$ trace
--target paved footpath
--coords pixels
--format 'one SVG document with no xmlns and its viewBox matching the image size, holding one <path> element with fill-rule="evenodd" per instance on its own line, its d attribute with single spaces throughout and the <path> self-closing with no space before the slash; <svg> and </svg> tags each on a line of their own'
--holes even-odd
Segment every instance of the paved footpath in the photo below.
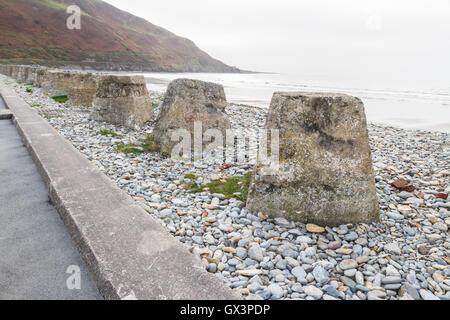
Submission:
<svg viewBox="0 0 450 320">
<path fill-rule="evenodd" d="M 11 120 L 0 120 L 0 299 L 102 299 L 94 283 L 56 210 L 49 202 L 46 188 L 36 168 Z M 77 269 L 80 270 L 80 289 L 69 289 L 67 283 L 77 286 Z M 5 109 L 0 96 L 0 109 Z"/>
</svg>

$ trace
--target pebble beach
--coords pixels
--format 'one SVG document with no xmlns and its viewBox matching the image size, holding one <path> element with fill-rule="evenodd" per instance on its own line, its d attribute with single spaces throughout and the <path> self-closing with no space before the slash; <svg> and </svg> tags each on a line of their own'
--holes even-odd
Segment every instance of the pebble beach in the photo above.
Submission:
<svg viewBox="0 0 450 320">
<path fill-rule="evenodd" d="M 290 222 L 282 218 L 270 219 L 261 212 L 248 212 L 240 194 L 230 196 L 185 187 L 194 185 L 199 186 L 233 177 L 245 177 L 253 168 L 248 163 L 216 164 L 200 161 L 189 163 L 164 158 L 158 152 L 138 152 L 126 154 L 118 150 L 118 145 L 137 145 L 153 132 L 154 119 L 138 131 L 90 120 L 88 108 L 55 101 L 39 88 L 19 83 L 8 77 L 0 76 L 0 80 L 12 86 L 27 103 L 49 121 L 53 127 L 140 205 L 203 262 L 206 270 L 214 274 L 245 299 L 254 300 L 285 299 L 320 300 L 450 300 L 450 238 L 448 230 L 450 223 L 450 133 L 410 130 L 368 123 L 377 193 L 380 206 L 380 221 L 372 224 L 342 225 L 334 228 Z M 264 127 L 267 109 L 231 104 L 225 109 L 234 129 L 258 129 Z M 150 92 L 156 118 L 163 99 L 159 93 Z M 394 185 L 401 178 L 410 186 L 402 190 Z"/>
</svg>

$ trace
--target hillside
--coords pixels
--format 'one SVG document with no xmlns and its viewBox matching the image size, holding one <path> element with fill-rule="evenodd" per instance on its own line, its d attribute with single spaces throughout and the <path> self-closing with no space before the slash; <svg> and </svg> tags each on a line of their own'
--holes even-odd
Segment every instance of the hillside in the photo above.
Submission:
<svg viewBox="0 0 450 320">
<path fill-rule="evenodd" d="M 178 36 L 145 20 L 123 11 L 101 0 L 0 0 L 0 63 L 30 64 L 115 70 L 167 71 L 174 72 L 240 72 L 237 68 L 231 67 L 213 58 L 196 46 L 192 41 Z M 81 30 L 69 30 L 66 26 L 66 21 L 69 16 L 66 12 L 66 8 L 74 3 L 82 9 Z"/>
</svg>

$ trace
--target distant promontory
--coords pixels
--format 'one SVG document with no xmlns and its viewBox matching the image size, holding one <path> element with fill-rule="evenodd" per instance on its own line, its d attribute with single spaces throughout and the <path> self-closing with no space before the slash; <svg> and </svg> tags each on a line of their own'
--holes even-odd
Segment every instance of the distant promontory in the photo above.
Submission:
<svg viewBox="0 0 450 320">
<path fill-rule="evenodd" d="M 242 71 L 213 58 L 199 48 L 190 40 L 176 35 L 143 19 L 123 11 L 101 0 L 0 0 L 0 63 L 23 64 L 36 64 L 57 67 L 82 68 L 101 70 L 165 72 L 223 72 L 238 73 Z M 66 22 L 70 15 L 66 11 L 70 5 L 77 5 L 81 10 L 81 29 L 67 29 Z"/>
</svg>

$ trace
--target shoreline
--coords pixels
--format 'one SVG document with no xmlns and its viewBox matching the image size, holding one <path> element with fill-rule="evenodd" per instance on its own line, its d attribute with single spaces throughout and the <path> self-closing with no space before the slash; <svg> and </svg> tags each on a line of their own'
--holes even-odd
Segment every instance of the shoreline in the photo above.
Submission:
<svg viewBox="0 0 450 320">
<path fill-rule="evenodd" d="M 356 85 L 335 83 L 323 80 L 319 82 L 292 75 L 282 74 L 240 75 L 206 74 L 196 73 L 186 74 L 142 73 L 146 80 L 148 89 L 164 92 L 169 82 L 177 78 L 189 77 L 195 79 L 222 84 L 229 102 L 238 104 L 255 105 L 265 108 L 269 107 L 273 93 L 279 91 L 321 92 L 342 93 L 361 98 L 364 104 L 368 122 L 415 130 L 434 131 L 450 133 L 450 97 L 444 89 L 436 89 L 432 88 L 416 90 L 409 88 L 374 88 L 370 89 Z"/>
<path fill-rule="evenodd" d="M 117 143 L 136 143 L 152 131 L 152 120 L 138 131 L 94 121 L 87 120 L 89 108 L 57 103 L 34 87 L 32 93 L 26 93 L 26 86 L 11 79 L 9 84 L 56 129 L 86 157 L 141 206 L 204 263 L 204 267 L 219 278 L 236 293 L 246 299 L 278 299 L 371 300 L 450 299 L 450 281 L 449 252 L 450 201 L 436 198 L 438 192 L 450 193 L 448 182 L 450 164 L 448 160 L 450 135 L 445 133 L 408 130 L 368 124 L 377 191 L 381 210 L 381 222 L 371 224 L 343 225 L 317 234 L 308 232 L 302 223 L 290 223 L 283 219 L 269 219 L 263 215 L 249 213 L 242 201 L 207 192 L 194 193 L 182 187 L 185 183 L 194 182 L 203 184 L 214 179 L 246 175 L 252 166 L 236 163 L 224 171 L 220 165 L 203 162 L 186 164 L 165 159 L 156 153 L 124 154 L 116 150 Z M 265 109 L 228 104 L 226 111 L 234 128 L 261 128 L 265 122 Z M 404 177 L 417 188 L 413 193 L 401 192 L 390 186 L 391 181 Z M 155 118 L 162 101 L 150 93 L 153 101 L 159 105 L 155 109 Z M 102 128 L 119 136 L 98 134 Z"/>
</svg>

